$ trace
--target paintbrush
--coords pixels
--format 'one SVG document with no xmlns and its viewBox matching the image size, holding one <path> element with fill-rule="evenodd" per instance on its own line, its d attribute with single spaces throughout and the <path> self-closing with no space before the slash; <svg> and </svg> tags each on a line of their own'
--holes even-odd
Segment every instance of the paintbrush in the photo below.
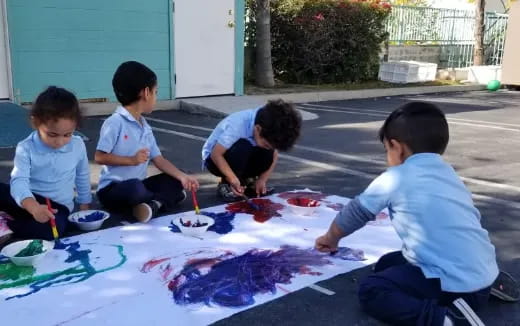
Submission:
<svg viewBox="0 0 520 326">
<path fill-rule="evenodd" d="M 197 199 L 195 190 L 192 190 L 192 198 L 195 211 L 198 216 L 200 213 L 200 211 Z"/>
<path fill-rule="evenodd" d="M 59 236 L 58 233 L 56 226 L 55 218 L 54 217 L 49 220 L 51 226 L 54 239 L 57 240 Z M 53 212 L 49 198 L 46 198 L 46 202 L 48 210 L 52 213 L 54 213 Z"/>
</svg>

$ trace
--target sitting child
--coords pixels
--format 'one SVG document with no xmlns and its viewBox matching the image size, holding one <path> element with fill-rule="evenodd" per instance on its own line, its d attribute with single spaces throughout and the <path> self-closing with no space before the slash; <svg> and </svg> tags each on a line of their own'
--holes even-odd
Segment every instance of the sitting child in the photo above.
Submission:
<svg viewBox="0 0 520 326">
<path fill-rule="evenodd" d="M 95 162 L 104 165 L 101 172 L 97 194 L 99 199 L 103 206 L 110 210 L 124 212 L 127 208 L 131 208 L 133 216 L 140 222 L 146 223 L 161 210 L 169 210 L 187 197 L 184 189 L 191 191 L 198 189 L 199 185 L 195 178 L 184 173 L 177 168 L 169 161 L 161 155 L 151 128 L 141 114 L 150 114 L 156 105 L 157 83 L 157 78 L 155 73 L 143 64 L 133 61 L 129 61 L 120 65 L 115 73 L 112 82 L 116 97 L 121 104 L 111 116 L 104 122 L 100 132 L 100 136 L 95 155 Z M 164 173 L 147 178 L 147 168 L 150 160 Z"/>
<path fill-rule="evenodd" d="M 33 105 L 30 114 L 31 121 L 35 131 L 17 145 L 14 161 L 14 167 L 11 174 L 10 185 L 0 183 L 0 208 L 13 218 L 6 221 L 15 238 L 40 239 L 53 240 L 52 230 L 48 220 L 55 219 L 59 236 L 63 236 L 68 226 L 68 215 L 73 211 L 75 190 L 78 194 L 76 200 L 79 205 L 80 210 L 87 210 L 91 201 L 90 170 L 85 145 L 81 137 L 72 135 L 80 122 L 81 117 L 78 102 L 75 96 L 67 90 L 51 86 L 39 95 Z M 47 198 L 50 200 L 51 210 L 46 205 Z"/>
<path fill-rule="evenodd" d="M 381 127 L 379 137 L 386 149 L 389 169 L 373 181 L 363 193 L 355 198 L 339 213 L 326 234 L 316 239 L 316 249 L 330 253 L 337 250 L 339 240 L 362 227 L 387 206 L 392 223 L 403 243 L 402 250 L 384 255 L 375 265 L 373 274 L 360 283 L 359 299 L 364 310 L 373 317 L 394 325 L 483 325 L 474 311 L 482 307 L 487 301 L 491 286 L 498 274 L 494 247 L 491 243 L 487 232 L 481 225 L 479 212 L 473 203 L 471 194 L 451 166 L 443 160 L 442 155 L 447 147 L 449 136 L 448 125 L 443 112 L 430 103 L 411 102 L 392 112 Z"/>
<path fill-rule="evenodd" d="M 292 147 L 300 134 L 301 124 L 301 115 L 292 105 L 281 100 L 267 102 L 265 106 L 256 109 L 246 110 L 231 114 L 218 124 L 203 146 L 202 157 L 204 164 L 211 173 L 222 178 L 216 190 L 218 195 L 224 202 L 233 202 L 246 197 L 254 197 L 272 193 L 273 189 L 267 187 L 267 182 L 276 165 L 279 151 L 287 151 Z"/>
</svg>

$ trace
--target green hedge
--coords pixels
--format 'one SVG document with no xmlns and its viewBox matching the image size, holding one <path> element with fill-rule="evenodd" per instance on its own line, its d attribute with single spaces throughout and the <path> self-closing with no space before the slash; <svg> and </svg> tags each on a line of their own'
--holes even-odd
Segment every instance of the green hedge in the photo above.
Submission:
<svg viewBox="0 0 520 326">
<path fill-rule="evenodd" d="M 271 2 L 271 27 L 273 66 L 277 78 L 289 83 L 310 84 L 327 83 L 344 83 L 376 79 L 379 65 L 379 55 L 383 43 L 387 37 L 385 30 L 385 20 L 390 12 L 390 5 L 377 0 L 356 1 L 352 0 L 277 0 Z"/>
</svg>

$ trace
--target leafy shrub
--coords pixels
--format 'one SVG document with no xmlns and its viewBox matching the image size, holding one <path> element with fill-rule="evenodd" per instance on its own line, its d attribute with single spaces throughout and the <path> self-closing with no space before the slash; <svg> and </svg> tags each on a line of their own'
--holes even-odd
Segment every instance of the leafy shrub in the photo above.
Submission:
<svg viewBox="0 0 520 326">
<path fill-rule="evenodd" d="M 271 28 L 273 67 L 277 78 L 290 83 L 310 83 L 314 84 L 323 83 L 341 83 L 375 79 L 377 75 L 381 47 L 387 36 L 385 29 L 385 20 L 391 9 L 388 3 L 375 0 L 275 0 L 271 2 Z M 254 17 L 253 16 L 248 27 L 248 46 L 254 45 Z"/>
</svg>

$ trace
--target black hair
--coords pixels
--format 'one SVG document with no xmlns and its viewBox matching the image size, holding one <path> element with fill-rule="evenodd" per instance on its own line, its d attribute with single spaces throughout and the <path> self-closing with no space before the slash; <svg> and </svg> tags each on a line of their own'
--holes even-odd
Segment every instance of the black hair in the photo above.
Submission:
<svg viewBox="0 0 520 326">
<path fill-rule="evenodd" d="M 123 106 L 131 104 L 139 100 L 141 91 L 146 88 L 151 89 L 157 85 L 157 76 L 153 71 L 143 64 L 135 61 L 128 61 L 121 64 L 117 69 L 113 77 L 112 82 L 113 89 L 117 99 Z"/>
<path fill-rule="evenodd" d="M 393 139 L 406 144 L 413 153 L 434 153 L 443 154 L 448 144 L 449 138 L 449 130 L 447 121 L 443 112 L 434 104 L 422 102 L 410 102 L 398 108 L 390 114 L 379 131 L 379 138 L 382 143 L 385 140 L 389 141 Z"/>
<path fill-rule="evenodd" d="M 259 125 L 261 127 L 260 136 L 266 140 L 273 148 L 282 151 L 288 151 L 294 144 L 300 135 L 300 131 L 302 122 L 301 114 L 297 111 L 292 103 L 288 103 L 280 99 L 278 100 L 271 100 L 262 108 L 258 112 L 255 119 L 255 125 Z"/>
<path fill-rule="evenodd" d="M 81 120 L 81 114 L 78 101 L 75 95 L 66 89 L 54 86 L 50 86 L 38 95 L 32 106 L 30 114 L 33 120 L 33 122 L 36 126 L 51 121 L 56 121 L 60 119 L 69 119 L 75 121 L 79 127 Z"/>
</svg>

